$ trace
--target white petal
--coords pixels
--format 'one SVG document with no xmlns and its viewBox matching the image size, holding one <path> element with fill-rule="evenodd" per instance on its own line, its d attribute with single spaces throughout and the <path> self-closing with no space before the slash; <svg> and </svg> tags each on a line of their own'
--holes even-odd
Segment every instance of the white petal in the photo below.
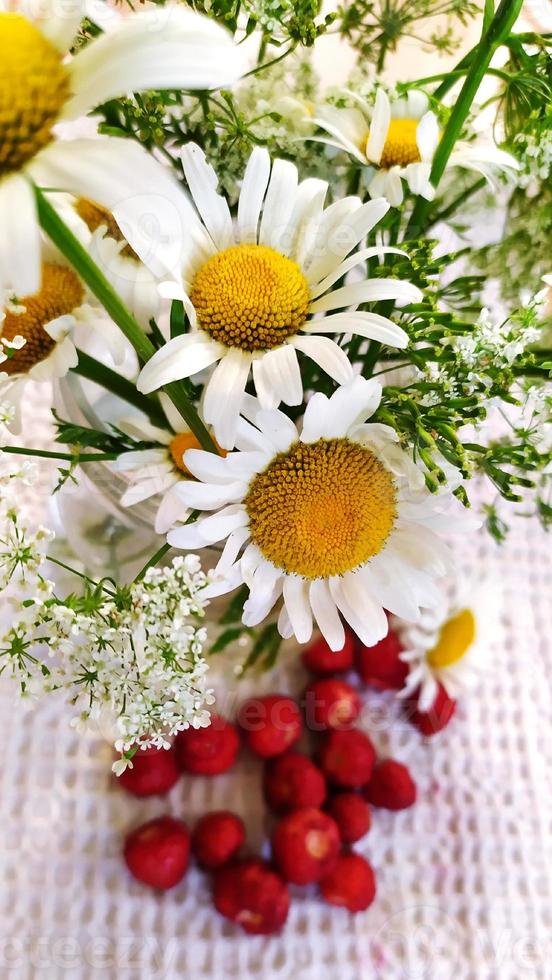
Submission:
<svg viewBox="0 0 552 980">
<path fill-rule="evenodd" d="M 167 538 L 168 542 L 176 547 L 184 549 L 202 547 L 209 544 L 213 544 L 225 538 L 235 530 L 248 524 L 248 517 L 243 507 L 235 504 L 231 504 L 215 514 L 170 532 Z"/>
<path fill-rule="evenodd" d="M 221 556 L 216 567 L 216 572 L 223 576 L 227 575 L 237 558 L 242 547 L 249 538 L 250 532 L 248 527 L 240 527 L 231 533 L 226 542 Z"/>
<path fill-rule="evenodd" d="M 345 384 L 353 378 L 353 369 L 345 353 L 332 338 L 313 336 L 296 336 L 291 342 L 295 348 L 308 356 L 339 384 Z"/>
<path fill-rule="evenodd" d="M 252 577 L 250 588 L 250 595 L 244 605 L 242 620 L 247 627 L 257 626 L 268 615 L 282 592 L 282 586 L 283 572 L 264 559 L 257 567 Z"/>
<path fill-rule="evenodd" d="M 318 188 L 309 187 L 308 199 L 301 213 L 297 215 L 297 224 L 295 241 L 289 253 L 304 271 L 316 247 L 316 242 L 323 215 L 323 206 L 327 191 L 327 183 L 319 182 Z M 300 208 L 305 180 L 299 189 L 295 207 Z"/>
<path fill-rule="evenodd" d="M 420 118 L 427 112 L 429 104 L 429 99 L 426 93 L 420 90 L 410 89 L 407 96 L 408 110 L 408 114 L 410 118 Z"/>
<path fill-rule="evenodd" d="M 297 190 L 293 211 L 288 226 L 288 248 L 282 242 L 282 253 L 296 258 L 299 265 L 302 265 L 300 252 L 302 246 L 306 244 L 305 236 L 312 221 L 313 214 L 321 214 L 324 200 L 327 193 L 328 186 L 326 182 L 315 178 L 308 178 L 301 182 Z"/>
<path fill-rule="evenodd" d="M 271 375 L 267 368 L 265 356 L 260 356 L 253 359 L 252 365 L 253 379 L 258 402 L 266 409 L 276 409 L 280 403 L 281 399 L 277 388 L 273 385 Z"/>
<path fill-rule="evenodd" d="M 410 588 L 410 583 L 403 571 L 402 564 L 393 556 L 385 550 L 373 558 L 364 570 L 364 579 L 374 596 L 386 610 L 410 622 L 416 621 L 419 615 L 419 609 L 416 597 Z"/>
<path fill-rule="evenodd" d="M 285 238 L 294 207 L 298 183 L 298 175 L 297 168 L 289 161 L 278 159 L 274 162 L 264 205 L 258 242 L 280 251 L 280 242 L 284 242 L 284 248 L 289 248 L 289 241 Z"/>
<path fill-rule="evenodd" d="M 345 631 L 329 589 L 328 582 L 320 578 L 311 583 L 309 597 L 314 618 L 320 630 L 331 650 L 338 651 L 343 648 L 345 641 Z"/>
<path fill-rule="evenodd" d="M 208 511 L 216 510 L 228 504 L 235 503 L 241 500 L 247 491 L 247 484 L 242 482 L 236 482 L 221 484 L 209 484 L 201 483 L 191 480 L 181 480 L 178 486 L 178 496 L 190 508 Z"/>
<path fill-rule="evenodd" d="M 429 178 L 432 166 L 428 163 L 414 163 L 408 165 L 405 169 L 404 174 L 411 192 L 417 195 L 426 196 L 428 189 L 428 184 L 432 192 L 433 189 L 429 183 Z"/>
<path fill-rule="evenodd" d="M 123 19 L 100 37 L 82 48 L 69 64 L 73 96 L 64 108 L 64 118 L 76 118 L 110 99 L 139 91 L 166 89 L 208 89 L 232 84 L 243 74 L 245 66 L 241 49 L 234 44 L 230 35 L 212 20 L 192 13 L 175 4 L 153 10 L 135 13 Z"/>
<path fill-rule="evenodd" d="M 41 251 L 40 234 L 34 194 L 31 186 L 25 178 L 19 174 L 0 178 L 0 292 L 5 287 L 21 298 L 39 291 L 41 278 Z"/>
<path fill-rule="evenodd" d="M 389 210 L 389 203 L 382 198 L 376 200 L 372 200 L 354 209 L 351 213 L 344 215 L 332 229 L 326 239 L 321 238 L 319 257 L 314 260 L 308 269 L 307 276 L 309 282 L 315 283 L 333 271 L 342 261 L 370 232 L 373 228 Z"/>
<path fill-rule="evenodd" d="M 431 162 L 440 139 L 440 132 L 438 122 L 434 113 L 430 111 L 421 118 L 416 130 L 416 140 L 420 155 L 423 162 Z"/>
<path fill-rule="evenodd" d="M 323 318 L 307 321 L 302 328 L 303 332 L 311 334 L 326 333 L 350 333 L 378 341 L 397 348 L 403 348 L 408 345 L 409 339 L 405 331 L 391 320 L 378 314 L 361 311 L 334 313 Z"/>
<path fill-rule="evenodd" d="M 234 240 L 232 221 L 228 205 L 224 197 L 217 193 L 218 178 L 213 168 L 207 161 L 203 150 L 195 144 L 189 143 L 182 149 L 181 154 L 183 168 L 194 202 L 215 245 L 221 251 L 233 244 Z"/>
<path fill-rule="evenodd" d="M 407 255 L 408 253 L 401 249 L 389 246 L 376 246 L 358 251 L 344 261 L 319 283 L 311 288 L 311 298 L 314 299 L 326 292 L 334 283 L 343 277 L 352 269 L 362 262 L 364 262 L 374 257 L 381 257 L 386 254 L 390 253 L 402 255 Z"/>
<path fill-rule="evenodd" d="M 370 131 L 366 148 L 366 155 L 368 160 L 379 165 L 387 137 L 391 116 L 391 109 L 389 99 L 383 88 L 378 86 L 374 108 L 370 124 Z"/>
<path fill-rule="evenodd" d="M 160 348 L 144 366 L 136 383 L 138 390 L 144 393 L 148 393 L 174 381 L 189 377 L 209 366 L 221 357 L 224 352 L 224 347 L 216 342 L 211 340 L 205 333 L 195 332 L 175 337 L 166 343 L 164 347 Z"/>
<path fill-rule="evenodd" d="M 289 639 L 294 636 L 294 632 L 285 605 L 283 605 L 280 611 L 277 623 L 277 627 L 280 634 L 284 639 Z"/>
<path fill-rule="evenodd" d="M 365 421 L 375 412 L 380 403 L 382 391 L 381 385 L 374 379 L 367 380 L 358 375 L 352 382 L 337 389 L 330 398 L 328 408 L 324 433 L 324 438 L 336 438 L 344 436 L 355 426 Z"/>
<path fill-rule="evenodd" d="M 363 151 L 368 137 L 368 126 L 362 114 L 357 109 L 341 109 L 327 105 L 322 112 L 312 118 L 311 123 L 332 135 L 336 141 L 331 143 L 340 149 L 344 149 L 362 164 L 366 164 L 366 157 Z"/>
<path fill-rule="evenodd" d="M 236 348 L 227 351 L 220 361 L 209 381 L 204 395 L 203 410 L 205 421 L 213 425 L 215 437 L 223 449 L 233 449 L 235 442 L 239 412 L 251 365 L 251 355 Z"/>
<path fill-rule="evenodd" d="M 177 484 L 176 482 L 164 495 L 156 514 L 154 527 L 156 534 L 166 534 L 173 525 L 180 521 L 185 521 L 189 515 L 187 509 L 183 508 L 182 501 L 175 492 Z"/>
<path fill-rule="evenodd" d="M 363 643 L 368 646 L 372 646 L 385 636 L 388 631 L 388 623 L 383 608 L 371 596 L 359 573 L 349 572 L 341 578 L 332 577 L 329 582 L 331 594 L 337 606 L 346 620 Z"/>
<path fill-rule="evenodd" d="M 420 302 L 422 295 L 421 291 L 411 283 L 393 279 L 383 278 L 379 279 L 370 279 L 363 282 L 351 284 L 329 292 L 312 303 L 308 311 L 312 313 L 329 311 L 350 306 L 356 306 L 366 302 L 377 302 L 392 299 L 408 303 Z"/>
<path fill-rule="evenodd" d="M 285 606 L 296 638 L 299 643 L 307 643 L 312 635 L 312 615 L 308 597 L 309 583 L 297 575 L 286 575 L 283 584 L 283 594 Z"/>
<path fill-rule="evenodd" d="M 163 449 L 152 448 L 125 452 L 120 455 L 117 459 L 110 464 L 112 470 L 119 473 L 132 473 L 137 470 L 146 473 L 149 467 L 154 467 L 157 473 L 162 466 L 162 472 L 171 472 L 173 469 L 172 465 L 167 458 L 167 451 Z"/>
<path fill-rule="evenodd" d="M 309 400 L 305 411 L 301 433 L 301 441 L 307 443 L 315 442 L 319 439 L 324 436 L 328 421 L 330 410 L 330 401 L 328 397 L 321 392 L 316 392 Z"/>
<path fill-rule="evenodd" d="M 257 238 L 260 213 L 270 174 L 270 157 L 266 148 L 255 147 L 249 159 L 244 176 L 239 198 L 237 224 L 239 241 L 246 243 L 257 243 Z"/>
<path fill-rule="evenodd" d="M 277 398 L 276 405 L 281 401 L 290 406 L 300 405 L 303 400 L 303 391 L 301 375 L 294 346 L 285 343 L 283 346 L 267 353 L 262 356 L 264 378 L 263 390 L 269 394 L 268 404 L 264 403 L 262 393 L 258 391 L 259 400 L 263 408 L 275 407 L 273 398 Z"/>
<path fill-rule="evenodd" d="M 256 423 L 266 441 L 273 447 L 275 452 L 286 452 L 292 444 L 298 441 L 298 433 L 294 422 L 286 416 L 283 412 L 274 410 L 260 410 L 256 417 Z"/>
</svg>

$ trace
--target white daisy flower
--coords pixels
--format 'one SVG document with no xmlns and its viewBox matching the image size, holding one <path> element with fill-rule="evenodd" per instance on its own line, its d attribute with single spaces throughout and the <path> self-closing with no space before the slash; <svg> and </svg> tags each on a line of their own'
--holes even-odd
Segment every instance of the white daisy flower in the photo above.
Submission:
<svg viewBox="0 0 552 980">
<path fill-rule="evenodd" d="M 51 246 L 45 246 L 40 288 L 34 293 L 6 306 L 0 321 L 0 397 L 14 406 L 14 418 L 10 427 L 19 432 L 21 400 L 28 380 L 46 382 L 63 377 L 79 363 L 74 334 L 79 334 L 82 348 L 86 348 L 88 339 L 96 333 L 101 336 L 105 350 L 109 351 L 115 364 L 119 362 L 125 351 L 124 337 L 89 293 L 77 274 Z"/>
<path fill-rule="evenodd" d="M 74 57 L 66 58 L 87 7 L 83 0 L 66 7 L 50 0 L 37 4 L 29 0 L 0 0 L 0 106 L 0 228 L 0 292 L 6 287 L 18 296 L 37 292 L 40 284 L 40 235 L 32 182 L 43 187 L 60 189 L 99 203 L 110 211 L 122 198 L 150 190 L 154 185 L 161 196 L 172 183 L 171 176 L 148 153 L 132 141 L 109 138 L 57 140 L 54 125 L 80 117 L 94 107 L 114 97 L 153 88 L 209 88 L 235 81 L 242 73 L 242 57 L 227 32 L 211 20 L 174 6 L 137 13 L 127 18 L 111 18 L 108 31 L 82 48 Z M 98 0 L 97 12 L 110 9 Z"/>
<path fill-rule="evenodd" d="M 179 521 L 185 521 L 189 512 L 184 510 L 178 487 L 182 481 L 193 479 L 184 462 L 183 455 L 189 448 L 199 448 L 200 444 L 167 397 L 161 392 L 160 400 L 167 419 L 167 429 L 154 426 L 141 416 L 120 420 L 117 425 L 123 432 L 142 442 L 153 443 L 151 447 L 129 451 L 120 455 L 112 465 L 114 471 L 124 476 L 130 484 L 121 499 L 122 506 L 129 507 L 156 497 L 160 498 L 154 522 L 155 533 L 164 534 Z"/>
<path fill-rule="evenodd" d="M 300 405 L 304 396 L 297 351 L 309 356 L 339 384 L 350 381 L 354 373 L 346 354 L 328 334 L 354 334 L 400 348 L 408 344 L 407 333 L 388 318 L 376 313 L 355 311 L 359 304 L 391 299 L 405 303 L 419 301 L 421 291 L 410 283 L 388 278 L 367 279 L 333 289 L 336 283 L 362 262 L 387 250 L 379 247 L 354 251 L 390 207 L 383 199 L 362 204 L 356 196 L 341 200 L 324 210 L 327 183 L 311 178 L 299 184 L 296 166 L 278 158 L 271 167 L 268 151 L 257 147 L 249 158 L 240 195 L 236 228 L 225 199 L 217 193 L 217 176 L 199 147 L 190 143 L 183 150 L 181 162 L 198 212 L 190 208 L 180 267 L 174 271 L 175 281 L 164 284 L 164 295 L 183 300 L 191 323 L 191 332 L 168 341 L 144 366 L 137 384 L 146 393 L 219 362 L 207 385 L 203 404 L 205 421 L 213 425 L 218 442 L 226 449 L 233 448 L 239 409 L 251 370 L 262 408 L 275 408 L 281 403 Z M 128 210 L 120 216 L 126 235 L 140 255 L 139 212 L 132 216 Z M 153 258 L 162 267 L 162 249 Z M 172 245 L 166 258 L 175 258 Z"/>
<path fill-rule="evenodd" d="M 188 507 L 214 512 L 169 533 L 168 542 L 181 549 L 203 548 L 227 539 L 214 575 L 213 593 L 222 594 L 245 582 L 250 592 L 242 617 L 246 626 L 259 625 L 283 595 L 279 626 L 281 634 L 308 643 L 315 621 L 332 649 L 341 649 L 345 636 L 340 613 L 367 646 L 378 642 L 388 631 L 385 609 L 415 622 L 421 608 L 441 601 L 435 579 L 446 572 L 451 557 L 438 531 L 460 529 L 463 508 L 449 492 L 436 496 L 427 491 L 422 473 L 399 447 L 397 433 L 386 425 L 365 422 L 379 406 L 382 388 L 376 381 L 358 377 L 329 397 L 317 392 L 307 404 L 301 431 L 281 411 L 246 407 L 251 421 L 239 420 L 237 450 L 223 459 L 204 451 L 190 450 L 184 456 L 186 466 L 199 482 L 181 483 L 179 494 Z"/>
<path fill-rule="evenodd" d="M 439 684 L 443 685 L 448 695 L 454 699 L 478 685 L 482 673 L 488 668 L 491 644 L 495 638 L 498 615 L 498 591 L 488 583 L 481 583 L 469 591 L 457 585 L 452 596 L 438 607 L 423 610 L 419 622 L 415 624 L 394 621 L 392 625 L 397 631 L 405 648 L 399 657 L 409 665 L 409 673 L 399 697 L 408 698 L 418 691 L 418 709 L 423 712 L 430 711 L 438 694 Z"/>
<path fill-rule="evenodd" d="M 151 319 L 159 316 L 161 304 L 157 281 L 149 269 L 144 265 L 128 243 L 111 213 L 100 205 L 85 198 L 77 198 L 64 194 L 51 194 L 50 201 L 64 221 L 87 250 L 90 256 L 109 281 L 124 303 L 147 333 Z"/>
<path fill-rule="evenodd" d="M 340 108 L 326 104 L 311 121 L 333 137 L 321 141 L 346 151 L 364 166 L 374 168 L 368 183 L 368 191 L 371 197 L 383 197 L 394 207 L 401 206 L 403 199 L 403 179 L 411 192 L 432 201 L 436 191 L 429 180 L 433 158 L 441 136 L 438 120 L 434 112 L 429 109 L 429 99 L 424 92 L 410 88 L 406 97 L 391 100 L 383 88 L 378 86 L 373 107 L 356 93 L 348 92 L 360 108 Z M 519 169 L 515 158 L 490 143 L 483 145 L 479 140 L 474 143 L 457 142 L 448 162 L 447 167 L 459 166 L 480 172 L 491 182 L 495 168 Z"/>
</svg>

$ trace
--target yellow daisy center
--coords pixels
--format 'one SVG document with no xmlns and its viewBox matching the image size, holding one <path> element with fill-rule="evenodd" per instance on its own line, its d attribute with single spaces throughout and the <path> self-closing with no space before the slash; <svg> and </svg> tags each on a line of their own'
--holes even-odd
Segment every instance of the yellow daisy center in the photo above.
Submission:
<svg viewBox="0 0 552 980">
<path fill-rule="evenodd" d="M 11 341 L 17 336 L 22 336 L 27 343 L 19 350 L 14 350 L 7 360 L 2 363 L 0 369 L 10 375 L 28 372 L 33 366 L 46 358 L 55 346 L 56 342 L 44 329 L 50 322 L 63 315 L 70 313 L 83 303 L 84 289 L 76 274 L 69 268 L 47 263 L 43 266 L 41 290 L 33 295 L 22 299 L 20 303 L 26 311 L 18 314 L 7 311 L 5 318 L 0 325 L 0 339 Z"/>
<path fill-rule="evenodd" d="M 458 662 L 464 657 L 476 638 L 476 621 L 473 613 L 469 608 L 461 611 L 445 623 L 441 630 L 438 641 L 434 648 L 429 651 L 426 656 L 428 664 L 435 669 L 444 668 Z"/>
<path fill-rule="evenodd" d="M 68 71 L 62 61 L 62 55 L 41 33 L 34 25 L 23 16 L 13 13 L 0 13 L 0 176 L 21 170 L 27 162 L 52 140 L 51 130 L 70 92 Z"/>
<path fill-rule="evenodd" d="M 206 262 L 196 274 L 191 291 L 191 298 L 197 313 L 200 326 L 216 340 L 228 346 L 251 352 L 272 349 L 279 346 L 289 337 L 296 334 L 305 322 L 310 296 L 308 284 L 298 264 L 269 247 L 253 244 L 239 244 L 218 253 Z"/>
<path fill-rule="evenodd" d="M 199 442 L 195 435 L 191 432 L 184 432 L 176 434 L 169 445 L 169 452 L 176 468 L 184 474 L 191 475 L 183 460 L 183 454 L 189 449 L 200 449 L 201 447 Z M 221 448 L 215 440 L 219 455 L 226 456 L 227 452 Z"/>
<path fill-rule="evenodd" d="M 100 205 L 85 198 L 79 198 L 75 204 L 75 210 L 91 232 L 95 232 L 100 226 L 106 226 L 108 236 L 118 242 L 127 242 L 112 213 Z M 122 255 L 138 260 L 138 257 L 130 245 L 127 243 L 121 252 Z"/>
<path fill-rule="evenodd" d="M 416 134 L 419 120 L 411 119 L 391 119 L 379 166 L 386 169 L 396 165 L 403 166 L 413 163 L 422 162 L 416 138 Z"/>
<path fill-rule="evenodd" d="M 381 551 L 394 524 L 397 512 L 395 488 L 391 474 L 370 450 L 345 438 L 339 438 L 308 444 L 298 443 L 274 459 L 265 471 L 254 478 L 245 501 L 252 539 L 267 559 L 287 573 L 295 573 L 309 579 L 343 574 L 360 566 Z"/>
</svg>

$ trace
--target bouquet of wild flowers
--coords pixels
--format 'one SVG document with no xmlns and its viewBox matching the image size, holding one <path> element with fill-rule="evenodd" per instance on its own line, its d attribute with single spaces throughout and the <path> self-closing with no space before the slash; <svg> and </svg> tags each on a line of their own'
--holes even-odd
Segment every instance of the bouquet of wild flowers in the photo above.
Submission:
<svg viewBox="0 0 552 980">
<path fill-rule="evenodd" d="M 47 577 L 49 531 L 26 529 L 9 488 L 29 472 L 6 468 L 3 479 L 1 579 L 12 609 L 1 634 L 2 668 L 17 676 L 25 693 L 64 688 L 85 720 L 109 716 L 123 753 L 140 741 L 158 745 L 179 728 L 208 723 L 204 629 L 197 623 L 211 597 L 232 594 L 215 647 L 221 650 L 246 632 L 254 637 L 252 660 L 273 662 L 282 636 L 306 643 L 316 626 L 334 651 L 345 643 L 344 622 L 370 647 L 386 636 L 389 612 L 407 623 L 444 623 L 440 580 L 451 566 L 445 537 L 485 522 L 498 539 L 506 532 L 505 504 L 518 501 L 550 522 L 552 355 L 546 348 L 546 255 L 534 255 L 523 277 L 513 262 L 500 269 L 500 299 L 489 312 L 481 296 L 502 249 L 515 254 L 518 231 L 481 249 L 476 215 L 509 212 L 546 235 L 546 183 L 550 175 L 549 38 L 515 31 L 522 0 L 485 4 L 480 42 L 450 72 L 389 87 L 380 75 L 401 34 L 433 14 L 434 3 L 397 4 L 396 18 L 358 0 L 323 19 L 316 3 L 157 3 L 135 12 L 99 4 L 91 20 L 77 2 L 70 12 L 8 0 L 0 11 L 0 409 L 7 453 L 60 458 L 60 485 L 83 481 L 99 464 L 118 480 L 120 503 L 129 513 L 147 500 L 159 548 L 132 583 L 92 578 L 80 568 L 83 591 L 62 598 Z M 86 422 L 56 412 L 58 450 L 15 445 L 30 380 L 61 387 L 69 376 L 88 384 L 96 405 Z M 311 46 L 327 30 L 341 32 L 363 56 L 345 88 L 325 91 L 310 62 Z M 480 16 L 472 4 L 448 4 L 451 27 L 427 42 L 448 50 L 453 46 L 455 20 Z M 476 97 L 485 76 L 496 82 L 485 125 Z M 195 555 L 218 552 L 205 575 Z M 503 70 L 493 67 L 499 48 L 511 59 Z M 158 565 L 173 548 L 172 565 Z"/>
</svg>

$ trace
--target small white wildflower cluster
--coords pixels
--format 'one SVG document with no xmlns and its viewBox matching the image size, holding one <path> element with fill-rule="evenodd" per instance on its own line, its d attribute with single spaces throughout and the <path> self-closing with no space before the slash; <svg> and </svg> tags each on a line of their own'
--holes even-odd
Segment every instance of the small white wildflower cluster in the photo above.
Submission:
<svg viewBox="0 0 552 980">
<path fill-rule="evenodd" d="M 0 622 L 0 671 L 11 673 L 25 696 L 62 689 L 79 712 L 73 723 L 80 728 L 95 726 L 109 733 L 122 757 L 113 768 L 120 774 L 137 746 L 168 747 L 168 738 L 188 726 L 203 727 L 209 724 L 208 706 L 215 700 L 206 683 L 207 664 L 202 655 L 207 630 L 200 624 L 207 601 L 204 596 L 207 579 L 196 556 L 177 557 L 168 568 L 150 568 L 141 581 L 115 591 L 109 583 L 88 583 L 83 593 L 60 599 L 45 574 L 46 549 L 54 534 L 46 529 L 29 530 L 21 522 L 9 490 L 17 477 L 27 478 L 27 470 L 1 477 L 2 502 L 0 516 L 0 587 L 5 615 Z"/>
<path fill-rule="evenodd" d="M 552 128 L 541 130 L 538 134 L 528 133 L 519 133 L 515 138 L 516 152 L 521 164 L 521 169 L 517 177 L 519 186 L 536 194 L 540 182 L 546 182 L 552 174 Z"/>
</svg>

